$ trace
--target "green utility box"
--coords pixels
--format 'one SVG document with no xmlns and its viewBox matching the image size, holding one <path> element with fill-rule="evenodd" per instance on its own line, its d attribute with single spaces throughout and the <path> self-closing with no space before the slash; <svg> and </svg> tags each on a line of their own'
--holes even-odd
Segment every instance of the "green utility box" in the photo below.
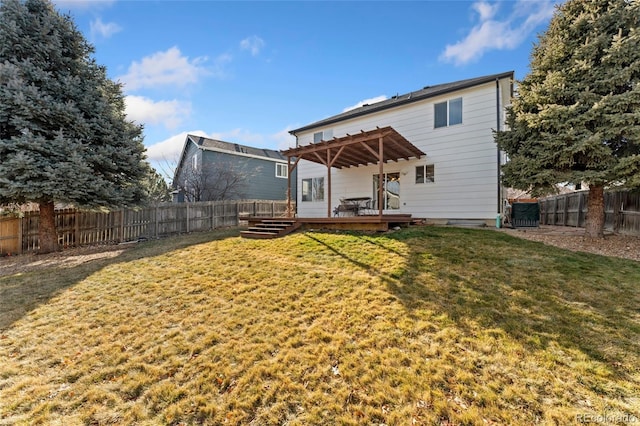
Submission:
<svg viewBox="0 0 640 426">
<path fill-rule="evenodd" d="M 525 227 L 538 227 L 540 218 L 540 208 L 538 202 L 516 202 L 512 204 L 512 210 L 511 215 L 512 225 L 514 228 Z"/>
</svg>

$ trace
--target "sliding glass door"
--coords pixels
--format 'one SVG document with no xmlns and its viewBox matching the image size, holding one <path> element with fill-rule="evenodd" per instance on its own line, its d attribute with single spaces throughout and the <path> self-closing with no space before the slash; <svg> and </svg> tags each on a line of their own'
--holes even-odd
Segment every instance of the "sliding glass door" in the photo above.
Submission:
<svg viewBox="0 0 640 426">
<path fill-rule="evenodd" d="M 383 197 L 382 202 L 383 210 L 396 210 L 400 208 L 400 173 L 396 172 L 397 173 L 387 173 L 383 174 Z M 377 210 L 379 207 L 378 201 L 379 191 L 379 174 L 373 174 L 373 208 Z"/>
</svg>

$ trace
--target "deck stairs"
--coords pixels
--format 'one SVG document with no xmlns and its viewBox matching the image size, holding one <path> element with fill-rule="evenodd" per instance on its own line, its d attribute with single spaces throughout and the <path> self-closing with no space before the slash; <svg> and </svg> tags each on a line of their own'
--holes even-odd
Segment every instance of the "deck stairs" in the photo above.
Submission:
<svg viewBox="0 0 640 426">
<path fill-rule="evenodd" d="M 246 230 L 239 233 L 243 238 L 260 239 L 269 239 L 278 238 L 289 234 L 298 229 L 302 225 L 295 220 L 287 219 L 265 219 Z"/>
</svg>

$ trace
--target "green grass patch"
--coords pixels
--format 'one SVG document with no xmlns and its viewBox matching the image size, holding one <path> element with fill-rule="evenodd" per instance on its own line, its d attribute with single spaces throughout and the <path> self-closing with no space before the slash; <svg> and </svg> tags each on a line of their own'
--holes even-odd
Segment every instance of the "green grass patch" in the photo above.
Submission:
<svg viewBox="0 0 640 426">
<path fill-rule="evenodd" d="M 232 232 L 199 234 L 141 244 L 113 258 L 98 260 L 71 268 L 53 268 L 0 278 L 0 297 L 12 296 L 0 317 L 0 424 L 229 424 L 233 425 L 416 424 L 574 424 L 587 416 L 600 416 L 615 424 L 640 417 L 640 263 L 561 250 L 491 231 L 421 227 L 383 234 L 301 232 L 276 240 L 246 240 Z"/>
</svg>

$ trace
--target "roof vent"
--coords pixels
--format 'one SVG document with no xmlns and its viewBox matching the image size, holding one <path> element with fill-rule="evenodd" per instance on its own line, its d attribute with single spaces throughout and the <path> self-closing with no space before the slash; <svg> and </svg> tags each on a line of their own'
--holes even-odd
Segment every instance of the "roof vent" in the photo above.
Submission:
<svg viewBox="0 0 640 426">
<path fill-rule="evenodd" d="M 362 107 L 370 106 L 369 105 L 369 104 L 363 104 Z"/>
<path fill-rule="evenodd" d="M 424 90 L 428 89 L 432 86 L 426 85 L 428 86 L 424 86 L 423 89 Z"/>
</svg>

